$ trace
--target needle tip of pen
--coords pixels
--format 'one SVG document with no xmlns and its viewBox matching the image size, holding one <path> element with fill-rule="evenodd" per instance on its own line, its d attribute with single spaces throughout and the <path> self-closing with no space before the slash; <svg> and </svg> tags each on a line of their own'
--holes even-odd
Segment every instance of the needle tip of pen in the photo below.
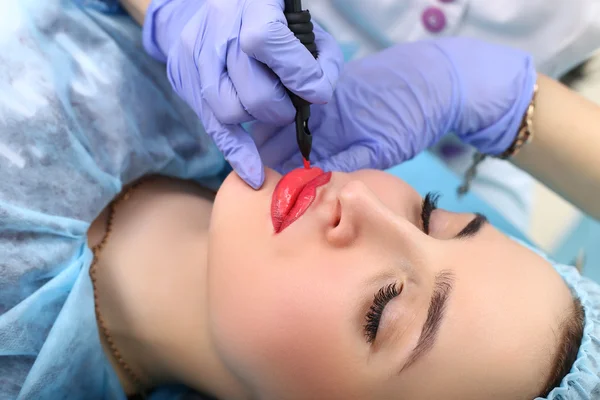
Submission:
<svg viewBox="0 0 600 400">
<path fill-rule="evenodd" d="M 303 162 L 305 170 L 306 169 L 310 169 L 311 167 L 310 161 L 303 157 Z"/>
</svg>

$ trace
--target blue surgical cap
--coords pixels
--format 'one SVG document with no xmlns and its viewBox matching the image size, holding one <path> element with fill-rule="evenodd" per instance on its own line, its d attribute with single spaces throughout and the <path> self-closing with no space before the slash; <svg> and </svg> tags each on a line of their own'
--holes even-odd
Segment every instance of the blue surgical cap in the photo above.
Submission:
<svg viewBox="0 0 600 400">
<path fill-rule="evenodd" d="M 555 268 L 563 278 L 575 296 L 579 298 L 585 310 L 585 322 L 583 338 L 576 361 L 570 371 L 563 379 L 559 387 L 553 390 L 546 399 L 553 400 L 600 400 L 600 325 L 599 321 L 600 303 L 600 285 L 588 278 L 584 277 L 573 267 L 559 264 L 555 264 Z"/>
</svg>

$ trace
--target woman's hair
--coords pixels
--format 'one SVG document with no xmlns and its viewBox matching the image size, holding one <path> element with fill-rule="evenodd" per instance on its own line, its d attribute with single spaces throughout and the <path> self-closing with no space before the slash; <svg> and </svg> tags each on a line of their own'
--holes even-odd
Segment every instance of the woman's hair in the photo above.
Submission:
<svg viewBox="0 0 600 400">
<path fill-rule="evenodd" d="M 558 334 L 559 341 L 557 354 L 555 356 L 550 369 L 550 374 L 539 397 L 546 398 L 554 388 L 559 386 L 563 378 L 568 374 L 577 358 L 583 335 L 584 327 L 585 309 L 578 298 L 574 298 L 572 308 L 561 325 L 561 330 Z"/>
</svg>

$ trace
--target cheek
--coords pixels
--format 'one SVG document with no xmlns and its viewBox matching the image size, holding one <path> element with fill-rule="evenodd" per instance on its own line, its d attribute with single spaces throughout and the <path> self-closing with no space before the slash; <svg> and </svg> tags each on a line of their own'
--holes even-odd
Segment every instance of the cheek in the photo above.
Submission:
<svg viewBox="0 0 600 400">
<path fill-rule="evenodd" d="M 386 206 L 397 215 L 404 216 L 412 221 L 420 219 L 421 205 L 422 199 L 418 193 L 412 187 L 402 180 L 388 173 L 375 170 L 361 170 L 350 174 L 351 177 L 360 180 L 368 186 Z"/>
<path fill-rule="evenodd" d="M 265 265 L 244 278 L 239 276 L 226 281 L 212 280 L 210 294 L 210 321 L 212 334 L 220 354 L 229 368 L 251 388 L 260 393 L 277 394 L 275 398 L 282 398 L 283 393 L 302 393 L 310 398 L 307 390 L 322 394 L 332 390 L 341 391 L 348 380 L 348 368 L 357 365 L 356 352 L 358 345 L 355 340 L 347 294 L 341 288 L 348 287 L 347 282 L 338 282 L 322 272 L 324 266 L 292 265 L 288 262 L 274 269 Z"/>
</svg>

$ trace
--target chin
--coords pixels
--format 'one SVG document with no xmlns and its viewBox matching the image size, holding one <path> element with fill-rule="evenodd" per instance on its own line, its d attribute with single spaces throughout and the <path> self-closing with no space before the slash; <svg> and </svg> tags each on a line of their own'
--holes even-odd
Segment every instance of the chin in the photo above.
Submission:
<svg viewBox="0 0 600 400">
<path fill-rule="evenodd" d="M 235 171 L 229 174 L 219 189 L 216 195 L 212 212 L 210 228 L 211 236 L 215 235 L 220 238 L 244 240 L 257 234 L 272 233 L 272 227 L 270 214 L 271 200 L 274 189 L 282 175 L 270 169 L 265 169 L 265 182 L 259 190 L 255 190 L 244 182 Z"/>
</svg>

